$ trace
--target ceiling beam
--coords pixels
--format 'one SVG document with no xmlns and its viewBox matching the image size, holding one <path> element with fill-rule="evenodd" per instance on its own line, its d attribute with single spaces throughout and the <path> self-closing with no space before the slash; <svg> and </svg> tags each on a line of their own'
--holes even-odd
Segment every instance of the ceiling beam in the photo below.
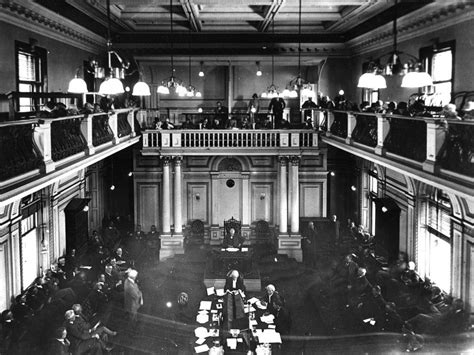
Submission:
<svg viewBox="0 0 474 355">
<path fill-rule="evenodd" d="M 191 1 L 192 0 L 180 0 L 184 12 L 189 21 L 191 27 L 193 31 L 197 32 L 201 32 L 202 26 L 201 22 L 199 18 L 199 14 L 198 10 L 195 6 Z"/>
<path fill-rule="evenodd" d="M 266 32 L 268 28 L 274 19 L 276 15 L 281 9 L 284 6 L 285 0 L 273 0 L 264 18 L 259 27 L 259 31 L 262 32 Z"/>
</svg>

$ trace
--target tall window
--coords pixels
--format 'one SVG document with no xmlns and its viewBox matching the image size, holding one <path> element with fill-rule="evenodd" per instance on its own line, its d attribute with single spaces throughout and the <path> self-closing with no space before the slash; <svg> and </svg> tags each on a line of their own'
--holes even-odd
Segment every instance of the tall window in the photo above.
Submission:
<svg viewBox="0 0 474 355">
<path fill-rule="evenodd" d="M 369 171 L 369 191 L 371 198 L 370 197 L 371 205 L 370 207 L 371 211 L 371 215 L 370 232 L 375 235 L 376 225 L 376 206 L 375 201 L 378 197 L 378 181 L 377 170 L 374 169 L 373 171 Z"/>
<path fill-rule="evenodd" d="M 46 50 L 26 43 L 16 42 L 17 76 L 17 91 L 22 92 L 42 92 L 46 90 Z M 36 106 L 39 105 L 38 101 L 32 98 L 19 98 L 19 108 L 21 112 L 35 111 Z"/>
<path fill-rule="evenodd" d="M 37 225 L 38 213 L 36 212 L 21 220 L 21 246 L 22 288 L 28 287 L 38 275 L 39 261 L 38 256 L 39 248 L 38 250 Z"/>
<path fill-rule="evenodd" d="M 433 105 L 441 106 L 447 104 L 451 101 L 453 86 L 454 55 L 455 41 L 438 44 L 434 47 L 428 47 L 420 49 L 420 56 L 422 59 L 424 66 L 431 75 L 433 79 L 433 86 L 428 89 L 428 93 L 434 94 L 434 100 Z"/>
<path fill-rule="evenodd" d="M 419 235 L 418 250 L 418 263 L 420 274 L 428 277 L 446 292 L 450 292 L 451 284 L 451 245 L 452 225 L 451 218 L 452 210 L 450 201 L 448 196 L 444 194 L 441 190 L 437 190 L 435 194 L 422 202 L 421 209 L 421 230 Z"/>
</svg>

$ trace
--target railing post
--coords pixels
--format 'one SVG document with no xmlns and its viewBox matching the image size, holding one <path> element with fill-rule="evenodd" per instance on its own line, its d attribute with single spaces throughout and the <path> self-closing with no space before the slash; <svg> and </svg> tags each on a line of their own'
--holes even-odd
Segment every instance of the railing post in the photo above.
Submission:
<svg viewBox="0 0 474 355">
<path fill-rule="evenodd" d="M 151 134 L 155 134 L 151 132 L 144 132 L 142 136 L 142 143 L 144 148 L 148 148 L 149 146 L 149 135 Z"/>
<path fill-rule="evenodd" d="M 319 145 L 319 134 L 317 132 L 313 132 L 312 135 L 312 147 L 318 147 Z"/>
<path fill-rule="evenodd" d="M 134 128 L 134 123 L 135 109 L 134 111 L 133 109 L 129 111 L 127 116 L 127 120 L 131 128 L 131 131 L 130 136 L 131 138 L 136 136 L 135 127 Z"/>
<path fill-rule="evenodd" d="M 82 135 L 83 135 L 86 140 L 87 144 L 87 146 L 85 150 L 86 155 L 91 155 L 95 154 L 95 148 L 93 145 L 93 120 L 94 116 L 92 115 L 87 115 L 82 119 L 80 127 Z"/>
<path fill-rule="evenodd" d="M 291 147 L 299 147 L 300 145 L 300 135 L 304 133 L 301 132 L 297 132 L 299 133 L 291 133 Z"/>
<path fill-rule="evenodd" d="M 161 147 L 166 148 L 172 147 L 171 146 L 170 133 L 166 133 L 162 131 L 161 132 Z M 160 134 L 160 132 L 157 133 Z"/>
<path fill-rule="evenodd" d="M 357 122 L 356 120 L 356 116 L 350 112 L 347 112 L 347 136 L 345 140 L 346 144 L 353 144 L 352 133 L 353 132 Z"/>
<path fill-rule="evenodd" d="M 34 141 L 40 152 L 43 161 L 39 171 L 46 174 L 51 172 L 55 170 L 55 164 L 52 158 L 51 132 L 51 120 L 47 120 L 37 126 L 34 130 L 33 137 Z"/>
<path fill-rule="evenodd" d="M 119 137 L 118 136 L 118 127 L 117 120 L 118 122 L 118 117 L 117 113 L 109 113 L 108 120 L 109 125 L 112 131 L 114 136 L 112 141 L 114 145 L 118 144 L 120 141 Z"/>
<path fill-rule="evenodd" d="M 315 129 L 319 130 L 317 131 L 322 130 L 322 124 L 324 121 L 324 111 L 317 111 L 313 110 L 313 117 L 315 121 L 316 125 Z"/>
<path fill-rule="evenodd" d="M 173 133 L 171 134 L 172 138 L 172 146 L 175 147 L 181 147 L 181 133 Z"/>
<path fill-rule="evenodd" d="M 375 153 L 378 155 L 385 155 L 386 151 L 386 148 L 384 148 L 384 141 L 388 134 L 390 129 L 390 125 L 388 119 L 384 116 L 381 114 L 376 114 L 377 118 L 377 145 L 375 148 Z"/>
<path fill-rule="evenodd" d="M 285 133 L 281 132 L 279 133 L 280 137 L 280 147 L 289 147 L 289 133 Z"/>
<path fill-rule="evenodd" d="M 331 131 L 331 127 L 334 122 L 335 118 L 334 113 L 331 111 L 327 111 L 327 126 L 326 135 L 327 137 L 331 137 L 332 135 Z"/>
<path fill-rule="evenodd" d="M 435 173 L 439 170 L 439 166 L 437 163 L 437 158 L 440 151 L 445 141 L 446 137 L 446 133 L 443 125 L 433 120 L 428 120 L 430 121 L 426 121 L 426 159 L 422 166 L 423 170 L 431 173 Z"/>
</svg>

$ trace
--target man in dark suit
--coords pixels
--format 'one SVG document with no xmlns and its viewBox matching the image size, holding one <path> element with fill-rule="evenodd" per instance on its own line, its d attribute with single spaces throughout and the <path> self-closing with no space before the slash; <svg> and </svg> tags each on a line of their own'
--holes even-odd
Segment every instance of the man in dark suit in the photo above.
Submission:
<svg viewBox="0 0 474 355">
<path fill-rule="evenodd" d="M 232 248 L 241 248 L 243 243 L 243 238 L 237 235 L 236 236 L 236 232 L 234 228 L 230 228 L 229 233 L 224 237 L 223 246 L 225 248 L 231 247 Z"/>
<path fill-rule="evenodd" d="M 245 293 L 246 289 L 242 278 L 237 270 L 231 270 L 227 275 L 225 284 L 224 289 L 226 291 L 225 302 L 225 308 L 224 312 L 227 323 L 228 329 L 232 328 L 233 321 L 240 319 L 245 318 L 243 297 L 245 297 Z"/>
<path fill-rule="evenodd" d="M 66 339 L 67 333 L 67 331 L 65 327 L 60 327 L 55 330 L 54 334 L 54 338 L 52 339 L 48 349 L 48 354 L 51 355 L 68 355 L 70 354 L 69 347 L 70 349 L 70 344 L 69 340 Z"/>
<path fill-rule="evenodd" d="M 78 355 L 87 353 L 94 355 L 101 355 L 104 347 L 105 351 L 105 345 L 101 341 L 99 335 L 88 330 L 82 328 L 78 322 L 76 322 L 76 316 L 73 310 L 68 310 L 65 314 L 65 323 L 64 325 L 67 331 L 68 337 L 71 343 L 72 352 Z"/>
<path fill-rule="evenodd" d="M 274 285 L 270 284 L 268 285 L 267 285 L 265 289 L 265 293 L 261 298 L 261 302 L 262 304 L 267 306 L 267 312 L 274 314 L 276 313 L 274 308 L 273 305 L 274 302 L 279 302 L 283 303 L 283 301 L 279 294 L 276 290 Z"/>
<path fill-rule="evenodd" d="M 306 265 L 310 267 L 316 267 L 316 250 L 318 246 L 318 236 L 317 231 L 314 225 L 314 222 L 310 221 L 303 235 L 303 241 L 302 239 L 303 247 L 303 260 Z"/>
<path fill-rule="evenodd" d="M 275 302 L 274 300 L 273 305 L 274 310 L 275 308 L 275 318 L 274 322 L 276 326 L 276 331 L 283 335 L 289 334 L 291 327 L 291 320 L 290 315 L 288 310 L 284 307 L 282 302 Z"/>
<path fill-rule="evenodd" d="M 143 304 L 143 298 L 142 293 L 136 283 L 136 280 L 138 273 L 137 271 L 132 269 L 128 273 L 128 277 L 125 281 L 124 286 L 124 300 L 125 310 L 130 318 L 131 323 L 136 323 L 137 319 L 137 314 L 138 310 Z"/>
</svg>

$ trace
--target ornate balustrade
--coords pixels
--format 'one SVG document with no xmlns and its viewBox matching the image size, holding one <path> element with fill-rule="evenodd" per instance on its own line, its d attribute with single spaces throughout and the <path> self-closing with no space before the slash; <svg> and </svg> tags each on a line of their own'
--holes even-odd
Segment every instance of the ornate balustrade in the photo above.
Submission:
<svg viewBox="0 0 474 355">
<path fill-rule="evenodd" d="M 318 133 L 312 130 L 147 130 L 143 132 L 143 154 L 161 154 L 178 150 L 199 153 L 199 148 L 206 149 L 207 155 L 212 148 L 217 153 L 223 149 L 232 149 L 237 154 L 240 152 L 247 154 L 251 151 L 259 153 L 263 150 L 266 154 L 279 149 L 298 149 L 303 150 L 318 149 Z"/>
<path fill-rule="evenodd" d="M 0 126 L 0 181 L 6 180 L 15 176 L 21 175 L 28 172 L 40 168 L 41 159 L 33 144 L 34 124 L 36 121 L 28 120 L 14 125 L 4 126 Z"/>
<path fill-rule="evenodd" d="M 16 181 L 15 178 L 27 173 L 33 174 L 39 172 L 47 174 L 67 165 L 74 155 L 79 159 L 96 154 L 96 150 L 104 150 L 136 136 L 134 129 L 134 116 L 136 109 L 122 109 L 112 113 L 102 113 L 54 118 L 35 118 L 23 120 L 0 122 L 0 189 Z"/>
<path fill-rule="evenodd" d="M 465 175 L 474 176 L 474 121 L 448 120 L 443 118 L 411 117 L 396 115 L 318 109 L 314 111 L 315 122 L 320 131 L 325 131 L 325 127 L 331 127 L 325 132 L 325 136 L 339 142 L 338 146 L 342 143 L 356 147 L 375 154 L 396 160 L 430 173 L 441 174 L 455 178 L 461 181 L 466 180 Z"/>
</svg>

